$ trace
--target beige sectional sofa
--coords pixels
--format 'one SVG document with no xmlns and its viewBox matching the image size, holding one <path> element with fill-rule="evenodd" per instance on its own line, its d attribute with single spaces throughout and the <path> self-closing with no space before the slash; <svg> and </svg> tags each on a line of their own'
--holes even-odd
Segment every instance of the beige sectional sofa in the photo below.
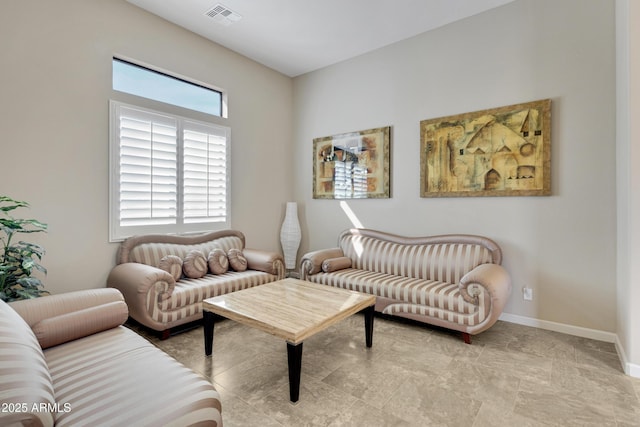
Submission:
<svg viewBox="0 0 640 427">
<path fill-rule="evenodd" d="M 121 294 L 115 289 L 102 288 L 7 303 L 0 301 L 0 426 L 193 426 L 222 426 L 220 397 L 212 384 L 175 360 L 132 331 L 122 325 L 127 319 L 128 311 Z"/>
<path fill-rule="evenodd" d="M 377 296 L 376 311 L 386 314 L 412 319 L 462 332 L 465 342 L 471 343 L 470 335 L 477 334 L 491 327 L 499 318 L 511 292 L 510 276 L 501 265 L 502 255 L 500 247 L 492 240 L 482 236 L 464 235 L 446 235 L 426 237 L 404 237 L 369 229 L 351 229 L 341 233 L 338 239 L 338 247 L 311 252 L 303 256 L 301 263 L 301 279 L 371 294 Z"/>
<path fill-rule="evenodd" d="M 118 250 L 116 265 L 108 275 L 107 286 L 119 289 L 122 293 L 128 306 L 131 318 L 143 325 L 160 332 L 163 339 L 168 337 L 172 328 L 202 319 L 202 301 L 207 298 L 267 283 L 284 278 L 286 272 L 282 255 L 278 253 L 246 248 L 244 234 L 235 230 L 225 230 L 198 235 L 187 236 L 147 235 L 131 237 L 122 242 Z M 173 275 L 170 269 L 166 271 L 161 268 L 163 259 L 174 258 L 186 260 L 191 252 L 200 251 L 210 261 L 209 256 L 214 249 L 220 249 L 225 255 L 231 252 L 240 253 L 246 271 L 236 271 L 230 266 L 226 272 L 214 275 L 205 265 L 206 274 L 199 278 L 190 278 L 180 273 Z"/>
</svg>

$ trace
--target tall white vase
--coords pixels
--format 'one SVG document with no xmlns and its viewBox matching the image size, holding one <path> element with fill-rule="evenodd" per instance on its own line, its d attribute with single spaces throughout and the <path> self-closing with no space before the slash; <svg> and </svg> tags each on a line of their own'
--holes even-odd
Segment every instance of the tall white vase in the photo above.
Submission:
<svg viewBox="0 0 640 427">
<path fill-rule="evenodd" d="M 297 202 L 287 202 L 285 217 L 281 228 L 280 237 L 282 247 L 284 255 L 286 269 L 290 270 L 296 268 L 296 258 L 301 239 L 301 231 L 297 213 Z"/>
</svg>

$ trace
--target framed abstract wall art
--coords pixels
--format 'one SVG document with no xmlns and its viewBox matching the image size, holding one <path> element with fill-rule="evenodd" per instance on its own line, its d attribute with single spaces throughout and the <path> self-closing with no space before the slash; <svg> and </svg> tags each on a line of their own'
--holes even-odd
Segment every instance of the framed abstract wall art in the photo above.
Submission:
<svg viewBox="0 0 640 427">
<path fill-rule="evenodd" d="M 343 199 L 390 198 L 389 172 L 390 166 L 390 126 L 317 138 L 313 139 L 313 199 Z"/>
<path fill-rule="evenodd" d="M 458 115 L 426 120 L 420 122 L 421 154 L 421 197 L 502 196 L 545 196 L 551 194 L 550 160 L 551 112 L 551 99 L 537 101 Z"/>
</svg>

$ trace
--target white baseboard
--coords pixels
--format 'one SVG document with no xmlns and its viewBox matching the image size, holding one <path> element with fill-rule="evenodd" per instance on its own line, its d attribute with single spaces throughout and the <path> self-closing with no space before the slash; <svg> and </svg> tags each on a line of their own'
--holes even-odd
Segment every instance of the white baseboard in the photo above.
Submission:
<svg viewBox="0 0 640 427">
<path fill-rule="evenodd" d="M 624 349 L 619 340 L 618 336 L 616 336 L 615 345 L 623 367 L 625 374 L 636 378 L 640 378 L 640 365 L 629 362 Z"/>
<path fill-rule="evenodd" d="M 567 334 L 591 339 L 613 343 L 616 342 L 617 337 L 615 333 L 608 332 L 586 328 L 533 318 L 517 315 L 507 313 L 503 313 L 499 319 L 507 322 L 514 323 Z"/>
<path fill-rule="evenodd" d="M 630 376 L 636 378 L 640 378 L 640 365 L 637 364 L 627 363 L 625 365 L 625 373 Z"/>
<path fill-rule="evenodd" d="M 625 373 L 632 377 L 640 378 L 640 365 L 629 363 L 617 335 L 615 333 L 591 329 L 549 321 L 542 320 L 508 313 L 503 313 L 499 319 L 503 321 L 509 322 L 567 334 L 606 342 L 614 343 L 619 357 Z"/>
</svg>

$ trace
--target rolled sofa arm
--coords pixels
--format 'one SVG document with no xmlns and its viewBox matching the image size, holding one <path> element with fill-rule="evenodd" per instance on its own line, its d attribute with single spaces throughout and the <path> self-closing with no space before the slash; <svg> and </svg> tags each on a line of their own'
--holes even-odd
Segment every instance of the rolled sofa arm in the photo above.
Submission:
<svg viewBox="0 0 640 427">
<path fill-rule="evenodd" d="M 131 262 L 114 266 L 107 279 L 107 286 L 115 288 L 122 292 L 126 300 L 137 298 L 139 294 L 146 294 L 153 292 L 158 293 L 158 300 L 165 300 L 170 297 L 175 287 L 175 281 L 172 275 L 165 271 L 155 267 L 144 264 Z"/>
<path fill-rule="evenodd" d="M 172 275 L 161 269 L 141 263 L 128 262 L 114 266 L 107 279 L 107 286 L 115 288 L 121 291 L 129 308 L 129 316 L 147 326 L 153 325 L 158 328 L 162 328 L 162 324 L 152 317 L 152 313 L 161 302 L 170 298 L 175 288 L 176 283 Z"/>
<path fill-rule="evenodd" d="M 310 252 L 304 255 L 301 260 L 300 275 L 300 279 L 305 280 L 310 275 L 318 273 L 322 270 L 322 262 L 328 259 L 343 257 L 344 253 L 342 249 L 338 248 L 329 248 Z"/>
<path fill-rule="evenodd" d="M 247 268 L 253 270 L 262 271 L 277 276 L 279 280 L 284 278 L 286 274 L 286 270 L 284 264 L 284 260 L 281 254 L 274 252 L 261 250 L 244 248 L 242 252 L 247 260 Z"/>
<path fill-rule="evenodd" d="M 31 327 L 43 349 L 50 347 L 122 325 L 128 318 L 128 309 L 122 295 L 117 289 L 102 288 L 78 291 L 13 302 L 9 304 L 26 322 Z"/>
<path fill-rule="evenodd" d="M 460 292 L 465 301 L 474 304 L 478 304 L 478 293 L 475 287 L 480 286 L 486 289 L 491 298 L 492 306 L 492 310 L 499 315 L 506 304 L 511 292 L 511 279 L 509 274 L 502 266 L 495 264 L 481 264 L 463 276 L 459 285 Z"/>
</svg>

